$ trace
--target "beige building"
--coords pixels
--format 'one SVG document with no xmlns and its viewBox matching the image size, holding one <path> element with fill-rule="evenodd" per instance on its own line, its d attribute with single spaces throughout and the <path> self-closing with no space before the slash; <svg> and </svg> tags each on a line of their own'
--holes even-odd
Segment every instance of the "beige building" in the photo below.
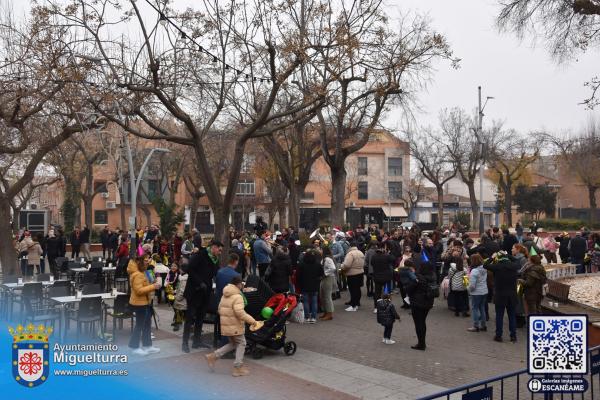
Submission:
<svg viewBox="0 0 600 400">
<path fill-rule="evenodd" d="M 404 194 L 410 182 L 410 164 L 409 145 L 385 131 L 377 131 L 371 135 L 370 141 L 359 151 L 350 156 L 347 161 L 348 178 L 346 192 L 347 222 L 351 225 L 375 223 L 381 225 L 390 217 L 390 221 L 399 221 L 406 217 Z M 106 160 L 94 166 L 94 187 L 99 190 L 92 203 L 92 228 L 98 230 L 107 225 L 111 227 L 127 227 L 131 210 L 129 183 L 125 175 L 121 186 L 117 179 L 119 172 L 116 163 Z M 238 229 L 250 229 L 259 214 L 272 225 L 279 225 L 280 219 L 277 212 L 269 222 L 267 207 L 270 201 L 264 182 L 253 173 L 253 163 L 250 157 L 244 164 L 240 177 L 230 221 Z M 309 183 L 301 201 L 300 227 L 308 229 L 330 223 L 331 180 L 328 166 L 322 158 L 315 162 Z M 137 209 L 136 225 L 141 227 L 159 223 L 159 218 L 148 197 L 162 193 L 169 196 L 164 186 L 168 183 L 155 172 L 151 166 L 142 180 Z M 42 192 L 38 200 L 40 207 L 52 210 L 52 223 L 65 224 L 60 210 L 64 200 L 64 182 L 58 182 Z M 202 232 L 212 232 L 214 219 L 206 197 L 202 197 L 198 203 L 195 224 Z M 186 224 L 190 224 L 191 198 L 182 179 L 175 195 L 175 201 L 186 214 Z M 85 223 L 83 202 L 81 206 L 80 225 Z M 279 212 L 287 214 L 287 204 Z"/>
</svg>

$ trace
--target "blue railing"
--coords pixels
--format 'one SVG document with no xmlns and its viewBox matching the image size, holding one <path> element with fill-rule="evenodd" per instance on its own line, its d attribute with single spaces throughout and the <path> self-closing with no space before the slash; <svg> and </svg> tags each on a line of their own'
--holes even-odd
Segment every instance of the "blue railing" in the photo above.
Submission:
<svg viewBox="0 0 600 400">
<path fill-rule="evenodd" d="M 516 371 L 488 378 L 474 383 L 463 385 L 417 399 L 417 400 L 460 399 L 463 394 L 469 393 L 478 390 L 493 387 L 493 399 L 507 400 L 532 399 L 589 399 L 600 398 L 600 375 L 592 376 L 590 371 L 586 376 L 589 384 L 588 392 L 576 394 L 542 394 L 544 393 L 535 394 L 529 391 L 527 385 L 530 379 L 537 375 L 529 375 L 527 368 Z M 600 354 L 600 345 L 592 348 L 588 349 L 588 357 L 594 354 Z M 591 361 L 588 364 L 588 370 L 591 371 Z M 563 375 L 551 375 L 551 377 L 559 377 Z M 594 385 L 594 379 L 597 379 L 597 386 Z M 596 396 L 595 391 L 599 392 Z"/>
</svg>

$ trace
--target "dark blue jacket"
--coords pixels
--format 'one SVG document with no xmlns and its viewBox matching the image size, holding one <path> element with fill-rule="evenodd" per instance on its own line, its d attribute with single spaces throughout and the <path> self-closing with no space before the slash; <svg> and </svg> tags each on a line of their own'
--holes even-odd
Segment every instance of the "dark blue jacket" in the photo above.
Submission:
<svg viewBox="0 0 600 400">
<path fill-rule="evenodd" d="M 235 276 L 241 277 L 239 273 L 234 269 L 228 266 L 220 268 L 216 275 L 216 288 L 215 293 L 217 302 L 219 302 L 222 296 L 224 287 L 229 284 Z"/>
</svg>

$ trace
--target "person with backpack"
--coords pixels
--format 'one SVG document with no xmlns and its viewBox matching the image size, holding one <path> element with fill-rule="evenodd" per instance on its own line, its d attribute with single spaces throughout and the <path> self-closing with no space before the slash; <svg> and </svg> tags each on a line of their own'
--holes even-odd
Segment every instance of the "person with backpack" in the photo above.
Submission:
<svg viewBox="0 0 600 400">
<path fill-rule="evenodd" d="M 377 322 L 384 327 L 384 334 L 382 342 L 387 345 L 391 345 L 395 343 L 395 341 L 391 339 L 393 325 L 396 320 L 400 321 L 400 317 L 397 312 L 391 300 L 391 296 L 387 290 L 383 294 L 381 299 L 377 300 L 376 304 L 377 318 Z"/>
<path fill-rule="evenodd" d="M 384 287 L 387 287 L 388 294 L 392 288 L 393 272 L 395 257 L 388 253 L 387 253 L 383 242 L 377 243 L 377 249 L 370 259 L 370 263 L 372 267 L 372 275 L 375 287 L 373 296 L 374 304 L 374 312 L 377 312 L 377 301 L 381 298 Z"/>
<path fill-rule="evenodd" d="M 410 348 L 417 350 L 426 350 L 426 319 L 429 312 L 433 306 L 436 295 L 439 295 L 439 286 L 436 294 L 433 286 L 437 284 L 435 274 L 430 262 L 423 260 L 417 268 L 411 267 L 407 278 L 406 289 L 409 299 L 411 310 L 411 314 L 414 322 L 418 343 Z M 408 261 L 405 266 L 409 265 Z"/>
</svg>

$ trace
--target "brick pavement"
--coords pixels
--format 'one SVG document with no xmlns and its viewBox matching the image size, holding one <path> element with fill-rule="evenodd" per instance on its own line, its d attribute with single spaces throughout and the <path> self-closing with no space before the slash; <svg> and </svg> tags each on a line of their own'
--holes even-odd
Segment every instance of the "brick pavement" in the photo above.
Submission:
<svg viewBox="0 0 600 400">
<path fill-rule="evenodd" d="M 361 309 L 357 312 L 344 312 L 344 304 L 348 295 L 343 293 L 342 299 L 335 302 L 336 312 L 332 321 L 320 322 L 314 325 L 289 324 L 288 337 L 298 343 L 299 351 L 305 349 L 406 376 L 444 387 L 453 387 L 526 367 L 526 340 L 525 331 L 521 329 L 517 333 L 519 341 L 515 344 L 509 342 L 499 343 L 493 341 L 494 319 L 493 304 L 490 310 L 490 323 L 488 332 L 472 333 L 466 331 L 471 322 L 470 318 L 456 317 L 447 308 L 444 299 L 437 299 L 427 319 L 427 350 L 423 352 L 410 349 L 410 346 L 416 343 L 413 321 L 408 312 L 399 308 L 401 301 L 398 294 L 394 299 L 402 319 L 400 323 L 395 323 L 392 338 L 396 340 L 396 344 L 391 346 L 380 343 L 384 329 L 376 323 L 376 318 L 373 313 L 372 300 L 363 295 Z M 505 319 L 505 341 L 508 336 L 507 327 L 509 322 Z"/>
</svg>

